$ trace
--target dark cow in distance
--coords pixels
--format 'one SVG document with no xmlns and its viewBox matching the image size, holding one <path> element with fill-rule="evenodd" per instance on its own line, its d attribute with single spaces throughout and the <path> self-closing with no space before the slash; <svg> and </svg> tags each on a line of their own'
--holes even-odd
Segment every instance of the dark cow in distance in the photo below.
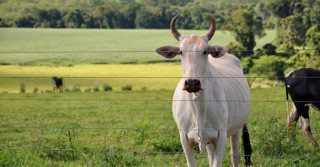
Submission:
<svg viewBox="0 0 320 167">
<path fill-rule="evenodd" d="M 53 78 L 52 76 L 53 82 L 53 89 L 55 93 L 57 91 L 62 92 L 63 90 L 63 83 L 62 78 L 61 78 L 54 76 Z"/>
<path fill-rule="evenodd" d="M 288 127 L 290 127 L 292 123 L 297 121 L 300 117 L 301 127 L 314 147 L 318 146 L 317 142 L 313 138 L 309 122 L 309 108 L 310 106 L 320 112 L 320 71 L 309 68 L 304 68 L 288 73 L 285 79 L 286 86 L 287 104 L 287 110 L 289 115 L 288 99 L 288 93 L 289 93 L 293 102 L 293 109 L 288 117 L 287 122 Z"/>
</svg>

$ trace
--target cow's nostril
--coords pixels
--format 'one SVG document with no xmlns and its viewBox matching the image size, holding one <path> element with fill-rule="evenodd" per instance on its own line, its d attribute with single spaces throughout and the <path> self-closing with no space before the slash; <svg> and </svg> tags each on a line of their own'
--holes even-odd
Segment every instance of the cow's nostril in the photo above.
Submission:
<svg viewBox="0 0 320 167">
<path fill-rule="evenodd" d="M 200 80 L 195 80 L 195 84 L 196 86 L 200 86 Z"/>
<path fill-rule="evenodd" d="M 188 80 L 186 80 L 185 83 L 186 86 L 190 85 L 189 84 Z"/>
</svg>

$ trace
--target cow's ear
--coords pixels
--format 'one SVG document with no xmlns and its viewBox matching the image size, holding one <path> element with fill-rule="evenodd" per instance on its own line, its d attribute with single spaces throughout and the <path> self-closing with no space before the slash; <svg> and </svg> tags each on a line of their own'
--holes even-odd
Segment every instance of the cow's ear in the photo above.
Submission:
<svg viewBox="0 0 320 167">
<path fill-rule="evenodd" d="M 209 46 L 208 51 L 214 58 L 219 58 L 226 54 L 228 52 L 227 48 L 224 47 L 219 45 L 215 45 L 213 46 Z"/>
<path fill-rule="evenodd" d="M 178 54 L 179 54 L 180 49 L 178 48 L 180 47 L 170 46 L 163 46 L 161 47 L 156 49 L 156 52 L 160 55 L 166 58 L 173 58 Z"/>
</svg>

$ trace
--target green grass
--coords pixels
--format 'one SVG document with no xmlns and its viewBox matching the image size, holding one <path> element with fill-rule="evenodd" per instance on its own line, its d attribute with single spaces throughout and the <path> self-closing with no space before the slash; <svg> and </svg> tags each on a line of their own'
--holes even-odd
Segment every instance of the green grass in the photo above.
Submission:
<svg viewBox="0 0 320 167">
<path fill-rule="evenodd" d="M 0 166 L 125 166 L 186 166 L 186 161 L 183 154 L 166 154 L 161 152 L 182 152 L 177 130 L 171 130 L 176 128 L 171 111 L 172 90 L 163 91 L 152 91 L 124 91 L 92 92 L 80 93 L 82 92 L 48 93 L 0 94 L 0 120 L 0 148 L 22 148 L 34 150 L 0 150 Z M 284 102 L 253 102 L 251 114 L 247 123 L 254 152 L 252 160 L 255 166 L 319 166 L 320 162 L 316 159 L 302 159 L 293 157 L 319 157 L 319 148 L 313 149 L 307 138 L 298 127 L 292 131 L 297 132 L 294 140 L 290 133 L 278 133 L 289 131 L 286 127 L 286 108 Z M 282 101 L 286 98 L 283 88 L 276 88 L 272 89 L 251 89 L 252 101 Z M 311 114 L 311 125 L 316 141 L 320 142 L 319 127 L 320 115 L 312 109 Z M 207 156 L 198 154 L 196 158 L 199 166 L 207 166 Z M 223 166 L 230 166 L 230 156 L 225 156 Z M 49 127 L 47 128 L 4 128 L 6 127 Z M 229 153 L 230 147 L 228 142 L 226 155 Z M 244 166 L 244 160 L 242 156 L 240 166 Z M 26 99 L 24 100 L 2 100 L 4 99 Z M 54 151 L 49 149 L 62 149 L 62 151 Z M 283 156 L 294 158 L 288 159 L 279 157 Z M 78 151 L 70 151 L 72 149 Z"/>
<path fill-rule="evenodd" d="M 13 77 L 0 79 L 0 148 L 25 148 L 34 150 L 12 150 L 0 149 L 0 166 L 186 166 L 186 161 L 183 154 L 165 154 L 164 152 L 182 152 L 177 130 L 171 130 L 176 128 L 171 111 L 171 101 L 174 89 L 180 78 L 156 78 L 160 77 L 181 77 L 181 68 L 179 63 L 133 64 L 107 64 L 101 65 L 85 63 L 120 63 L 158 61 L 164 59 L 152 52 L 140 53 L 132 53 L 90 53 L 46 54 L 40 53 L 0 54 L 0 63 L 16 63 L 25 65 L 12 65 L 0 66 L 0 77 Z M 95 30 L 41 29 L 0 29 L 0 52 L 21 51 L 102 51 L 106 50 L 151 51 L 162 45 L 177 45 L 177 41 L 172 37 L 169 30 Z M 255 166 L 320 166 L 318 159 L 302 159 L 293 157 L 319 157 L 319 148 L 313 149 L 307 138 L 302 132 L 300 128 L 293 129 L 296 139 L 292 138 L 290 133 L 278 133 L 287 131 L 286 126 L 286 110 L 284 102 L 253 102 L 252 111 L 247 124 L 249 129 L 254 153 L 253 162 Z M 285 101 L 285 93 L 283 88 L 251 89 L 252 101 Z M 52 93 L 52 76 L 64 77 L 65 88 L 72 92 Z M 318 124 L 320 117 L 313 109 L 310 113 L 311 121 L 311 127 L 314 133 L 315 140 L 320 142 L 319 132 L 320 128 Z M 225 45 L 233 39 L 229 33 L 225 34 L 217 32 L 211 43 Z M 199 166 L 207 166 L 207 156 L 197 154 L 197 161 Z M 273 31 L 268 31 L 269 35 L 257 42 L 259 48 L 264 43 L 271 42 Z M 225 156 L 223 166 L 230 166 L 230 156 Z M 133 91 L 122 91 L 121 88 L 131 84 Z M 112 91 L 102 92 L 104 85 L 112 86 Z M 25 85 L 26 93 L 19 93 L 21 84 Z M 294 158 L 286 159 L 267 156 L 285 156 Z M 196 31 L 182 31 L 182 33 L 190 34 Z M 242 156 L 240 166 L 244 166 L 244 161 Z M 5 128 L 7 127 L 31 127 L 29 128 Z M 231 148 L 228 143 L 226 154 Z M 197 31 L 201 35 L 207 31 Z M 19 78 L 21 77 L 41 77 L 39 78 Z M 34 89 L 38 89 L 37 93 L 31 93 Z M 50 127 L 48 128 L 30 128 L 32 127 Z M 154 78 L 139 78 L 141 77 L 156 77 Z M 50 149 L 63 149 L 56 151 Z M 95 92 L 95 87 L 100 90 Z M 29 64 L 44 65 L 35 66 Z"/>
<path fill-rule="evenodd" d="M 175 46 L 179 44 L 173 37 L 169 29 L 163 30 L 147 30 L 143 29 L 135 30 L 94 29 L 34 29 L 0 28 L 0 64 L 18 64 L 57 65 L 70 66 L 76 63 L 133 63 L 150 62 L 167 61 L 162 57 L 158 55 L 153 51 L 158 47 L 166 45 L 171 45 Z M 217 31 L 212 39 L 209 43 L 212 44 L 226 45 L 235 39 L 230 32 Z M 267 36 L 261 39 L 257 39 L 257 48 L 261 48 L 266 43 L 272 42 L 275 37 L 275 30 L 266 30 Z M 180 30 L 182 34 L 206 34 L 207 30 Z M 103 52 L 105 51 L 118 51 L 116 52 Z M 19 53 L 6 53 L 8 52 L 21 52 Z"/>
</svg>

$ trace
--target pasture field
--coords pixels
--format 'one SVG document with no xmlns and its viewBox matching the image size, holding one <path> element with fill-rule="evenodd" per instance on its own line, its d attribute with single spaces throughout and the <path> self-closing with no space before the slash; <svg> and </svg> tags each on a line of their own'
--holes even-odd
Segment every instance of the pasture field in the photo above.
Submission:
<svg viewBox="0 0 320 167">
<path fill-rule="evenodd" d="M 186 166 L 186 161 L 181 148 L 178 132 L 171 111 L 171 103 L 173 90 L 137 90 L 133 91 L 81 92 L 47 93 L 0 93 L 0 166 L 126 166 Z M 252 99 L 252 111 L 247 123 L 254 153 L 252 159 L 254 166 L 311 166 L 320 166 L 319 155 L 320 148 L 313 149 L 307 138 L 298 127 L 290 130 L 286 128 L 286 114 L 285 93 L 283 88 L 263 89 L 251 89 Z M 311 110 L 311 126 L 316 140 L 320 143 L 319 130 L 320 115 L 315 110 Z M 207 155 L 203 155 L 198 152 L 196 156 L 199 166 L 207 166 Z M 228 142 L 223 166 L 231 166 L 229 153 L 230 147 Z M 240 166 L 244 166 L 244 160 L 242 156 Z"/>
<path fill-rule="evenodd" d="M 48 65 L 57 65 L 70 66 L 76 63 L 77 64 L 95 63 L 99 64 L 114 63 L 138 63 L 168 61 L 157 54 L 153 51 L 160 46 L 169 45 L 175 46 L 179 44 L 174 38 L 169 29 L 161 30 L 149 30 L 145 29 L 129 30 L 99 29 L 34 29 L 0 28 L 0 64 L 25 64 Z M 234 41 L 234 36 L 230 32 L 217 30 L 213 38 L 209 43 L 213 45 L 216 44 L 226 46 L 229 42 Z M 257 48 L 261 48 L 264 44 L 272 42 L 276 35 L 275 30 L 266 30 L 266 36 L 256 41 Z M 179 30 L 183 34 L 206 34 L 208 30 Z"/>
<path fill-rule="evenodd" d="M 16 93 L 20 92 L 20 86 L 24 84 L 26 92 L 32 92 L 36 89 L 40 92 L 52 91 L 52 81 L 51 77 L 55 76 L 62 77 L 64 82 L 65 90 L 71 90 L 79 88 L 83 91 L 91 89 L 92 92 L 95 87 L 102 90 L 104 85 L 110 85 L 113 90 L 121 90 L 121 88 L 127 85 L 131 85 L 133 90 L 159 90 L 163 89 L 169 90 L 173 90 L 182 76 L 180 63 L 157 63 L 153 64 L 105 64 L 101 65 L 91 64 L 85 64 L 75 65 L 71 67 L 61 66 L 57 67 L 43 66 L 28 66 L 10 65 L 0 66 L 0 92 Z"/>
</svg>

